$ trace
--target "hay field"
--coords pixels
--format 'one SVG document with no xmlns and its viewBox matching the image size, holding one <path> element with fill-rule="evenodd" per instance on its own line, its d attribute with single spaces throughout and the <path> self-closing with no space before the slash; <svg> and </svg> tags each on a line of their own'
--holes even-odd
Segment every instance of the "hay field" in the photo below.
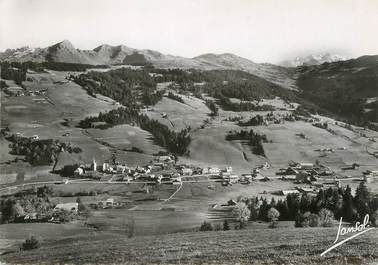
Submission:
<svg viewBox="0 0 378 265">
<path fill-rule="evenodd" d="M 170 129 L 174 130 L 179 131 L 188 127 L 195 129 L 199 127 L 203 124 L 203 121 L 207 119 L 210 112 L 202 100 L 191 96 L 180 95 L 185 103 L 181 103 L 177 101 L 165 97 L 154 106 L 153 107 L 153 111 L 148 111 L 146 114 L 151 118 L 157 120 L 163 124 L 167 125 Z M 167 114 L 167 118 L 163 118 L 162 116 L 163 112 Z"/>
<path fill-rule="evenodd" d="M 284 227 L 275 229 L 266 228 L 212 232 L 180 233 L 155 236 L 146 236 L 129 238 L 123 233 L 113 234 L 93 233 L 90 237 L 78 235 L 56 240 L 46 240 L 41 248 L 33 251 L 12 253 L 2 256 L 1 260 L 8 263 L 27 264 L 50 264 L 54 263 L 75 264 L 102 263 L 123 264 L 253 264 L 372 264 L 377 261 L 378 234 L 373 232 L 367 233 L 350 241 L 330 252 L 324 257 L 320 257 L 320 253 L 330 246 L 334 240 L 338 228 L 296 228 Z"/>
</svg>

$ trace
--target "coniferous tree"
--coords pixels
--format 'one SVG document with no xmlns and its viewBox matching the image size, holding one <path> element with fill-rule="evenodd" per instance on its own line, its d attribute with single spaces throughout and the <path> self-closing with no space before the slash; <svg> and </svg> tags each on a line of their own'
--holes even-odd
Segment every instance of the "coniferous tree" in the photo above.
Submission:
<svg viewBox="0 0 378 265">
<path fill-rule="evenodd" d="M 360 183 L 356 190 L 356 194 L 354 199 L 354 203 L 356 207 L 357 211 L 357 218 L 361 221 L 364 219 L 365 215 L 370 213 L 369 197 L 369 193 L 367 188 L 364 182 L 360 182 Z"/>
<path fill-rule="evenodd" d="M 344 192 L 343 198 L 342 209 L 342 217 L 343 217 L 345 221 L 347 221 L 351 222 L 355 220 L 357 212 L 354 206 L 353 197 L 351 193 L 351 189 L 348 184 Z"/>
</svg>

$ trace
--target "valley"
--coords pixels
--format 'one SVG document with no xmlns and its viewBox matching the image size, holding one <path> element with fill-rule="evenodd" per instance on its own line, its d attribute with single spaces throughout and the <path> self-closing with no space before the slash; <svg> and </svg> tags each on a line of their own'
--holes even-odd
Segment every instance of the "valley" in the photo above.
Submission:
<svg viewBox="0 0 378 265">
<path fill-rule="evenodd" d="M 103 262 L 168 263 L 216 262 L 220 260 L 232 263 L 236 260 L 270 264 L 290 262 L 297 265 L 306 262 L 329 264 L 342 264 L 341 256 L 358 257 L 356 263 L 361 264 L 378 258 L 374 250 L 375 234 L 371 234 L 348 246 L 332 252 L 327 260 L 320 261 L 318 255 L 333 239 L 336 227 L 317 227 L 295 228 L 294 219 L 280 219 L 275 231 L 266 220 L 249 218 L 244 225 L 230 213 L 247 199 L 257 198 L 270 203 L 289 199 L 288 194 L 318 198 L 321 191 L 344 190 L 349 186 L 354 196 L 361 182 L 366 184 L 373 204 L 378 192 L 378 180 L 377 176 L 378 132 L 371 128 L 351 124 L 337 113 L 330 114 L 326 111 L 313 112 L 312 106 L 319 108 L 316 101 L 308 103 L 297 89 L 306 92 L 303 82 L 315 83 L 312 74 L 327 65 L 314 66 L 296 81 L 292 78 L 293 70 L 275 66 L 263 67 L 247 62 L 223 69 L 234 57 L 228 54 L 219 57 L 211 55 L 197 57 L 189 62 L 202 65 L 179 66 L 183 59 L 169 56 L 177 65 L 151 51 L 143 50 L 142 54 L 154 65 L 94 67 L 83 71 L 28 70 L 21 87 L 9 79 L 2 80 L 6 86 L 1 90 L 0 187 L 1 199 L 32 200 L 40 188 L 46 187 L 47 208 L 76 202 L 86 209 L 67 221 L 48 220 L 9 222 L 0 225 L 0 249 L 2 261 L 19 264 L 34 263 L 71 262 L 82 264 L 98 261 Z M 33 165 L 25 159 L 32 151 L 18 150 L 10 139 L 29 139 L 32 144 L 52 139 L 72 148 L 77 147 L 79 151 L 57 150 L 52 163 Z M 72 49 L 71 44 L 63 42 L 48 50 L 56 61 L 63 60 L 70 63 L 109 64 L 109 61 L 97 61 L 96 53 L 104 57 L 115 49 L 127 56 L 136 50 L 103 46 L 78 55 L 66 52 Z M 19 246 L 32 233 L 42 244 L 41 248 L 27 252 L 18 252 Z M 225 220 L 229 220 L 232 231 L 200 231 L 202 222 L 208 222 L 215 228 L 224 225 Z M 251 132 L 242 139 L 227 139 L 227 135 L 243 136 L 242 131 Z M 253 125 L 244 125 L 258 116 L 262 120 Z M 111 63 L 118 63 L 123 57 L 119 54 Z M 177 67 L 181 69 L 167 69 L 164 64 Z M 365 96 L 372 97 L 376 95 L 367 92 Z M 276 74 L 277 69 L 285 75 Z M 211 102 L 216 109 L 210 109 Z M 63 67 L 75 67 L 69 64 Z"/>
</svg>

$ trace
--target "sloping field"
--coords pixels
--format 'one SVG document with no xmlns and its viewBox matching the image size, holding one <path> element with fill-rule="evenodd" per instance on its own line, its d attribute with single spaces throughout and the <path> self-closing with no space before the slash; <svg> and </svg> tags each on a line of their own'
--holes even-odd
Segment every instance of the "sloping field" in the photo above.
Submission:
<svg viewBox="0 0 378 265">
<path fill-rule="evenodd" d="M 155 119 L 162 123 L 166 125 L 171 129 L 179 131 L 188 127 L 190 127 L 193 129 L 200 127 L 203 123 L 203 121 L 207 119 L 210 112 L 206 106 L 203 101 L 197 98 L 189 96 L 180 95 L 185 103 L 182 103 L 165 97 L 160 101 L 153 107 L 153 111 L 146 113 L 150 118 Z M 167 114 L 167 118 L 163 118 L 163 113 Z"/>
<path fill-rule="evenodd" d="M 250 147 L 242 144 L 237 141 L 229 141 L 225 140 L 226 133 L 231 130 L 239 129 L 241 128 L 230 122 L 223 122 L 220 117 L 212 121 L 211 125 L 203 129 L 198 130 L 191 134 L 192 136 L 192 141 L 189 147 L 190 152 L 189 157 L 182 157 L 180 161 L 197 164 L 205 167 L 212 166 L 216 166 L 220 167 L 231 166 L 236 173 L 243 173 L 250 172 L 254 166 L 259 165 L 266 160 L 262 157 L 252 154 Z"/>
<path fill-rule="evenodd" d="M 287 122 L 283 124 L 257 127 L 255 130 L 265 134 L 273 143 L 264 144 L 265 150 L 271 164 L 277 167 L 281 167 L 286 165 L 289 160 L 297 161 L 314 162 L 317 160 L 339 172 L 341 166 L 350 165 L 354 163 L 358 163 L 365 169 L 373 169 L 377 164 L 377 159 L 370 155 L 366 151 L 366 145 L 374 146 L 368 142 L 366 138 L 361 137 L 355 133 L 331 124 L 330 128 L 337 130 L 338 134 L 333 134 L 325 130 L 313 126 L 309 123 L 299 121 L 295 122 Z M 319 157 L 322 153 L 314 150 L 323 148 L 331 148 L 335 151 L 323 157 Z M 306 137 L 305 140 L 295 134 L 303 133 Z M 348 133 L 351 136 L 347 137 Z"/>
<path fill-rule="evenodd" d="M 52 241 L 45 241 L 40 249 L 3 255 L 0 260 L 12 264 L 54 264 L 58 263 L 71 264 L 86 264 L 91 263 L 102 264 L 107 263 L 118 264 L 223 264 L 368 264 L 377 261 L 378 234 L 373 231 L 368 232 L 350 241 L 321 257 L 320 254 L 330 246 L 334 240 L 338 228 L 283 228 L 271 229 L 267 228 L 236 231 L 206 232 L 170 234 L 166 235 L 137 237 L 129 239 L 126 235 L 97 233 L 84 237 L 80 235 Z"/>
<path fill-rule="evenodd" d="M 9 126 L 12 133 L 20 133 L 24 136 L 38 135 L 42 139 L 51 138 L 71 143 L 78 146 L 82 149 L 82 153 L 68 155 L 63 153 L 60 157 L 57 169 L 66 164 L 89 163 L 94 156 L 99 162 L 109 159 L 112 145 L 118 148 L 120 143 L 129 139 L 130 147 L 136 147 L 152 153 L 161 149 L 151 143 L 149 134 L 141 129 L 124 126 L 117 127 L 107 130 L 91 130 L 95 135 L 75 127 L 76 122 L 87 116 L 96 115 L 100 112 L 105 112 L 118 106 L 114 105 L 113 100 L 100 95 L 96 98 L 91 97 L 78 85 L 65 79 L 67 72 L 52 72 L 41 74 L 27 74 L 31 81 L 24 82 L 27 89 L 34 90 L 47 89 L 47 95 L 41 96 L 7 97 L 2 92 L 1 103 L 1 116 L 2 126 Z M 139 164 L 150 161 L 152 156 L 133 152 L 121 152 L 118 157 L 127 161 L 132 165 Z M 26 178 L 32 177 L 38 174 L 47 174 L 52 166 L 32 168 L 26 163 L 20 162 L 16 167 L 26 173 Z M 14 181 L 15 177 L 14 171 L 15 163 L 9 165 L 1 164 L 0 169 L 3 177 L 7 177 L 6 182 Z M 5 139 L 1 139 L 1 145 L 5 147 L 1 149 L 1 163 L 17 158 L 9 154 L 8 143 Z M 121 144 L 120 148 L 128 148 L 127 144 Z M 66 120 L 68 126 L 61 124 Z M 104 144 L 109 141 L 110 146 Z"/>
<path fill-rule="evenodd" d="M 132 147 L 136 147 L 144 152 L 144 153 L 151 154 L 157 153 L 162 150 L 162 148 L 154 144 L 152 138 L 154 137 L 149 133 L 139 128 L 125 124 L 126 125 L 121 125 L 115 126 L 111 128 L 103 130 L 99 129 L 88 129 L 87 131 L 90 136 L 94 139 L 103 142 L 120 149 L 131 149 Z"/>
</svg>

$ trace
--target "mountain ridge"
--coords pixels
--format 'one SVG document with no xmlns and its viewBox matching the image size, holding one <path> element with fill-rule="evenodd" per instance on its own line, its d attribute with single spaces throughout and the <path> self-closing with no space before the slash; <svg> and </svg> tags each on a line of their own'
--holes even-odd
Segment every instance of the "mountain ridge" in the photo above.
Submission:
<svg viewBox="0 0 378 265">
<path fill-rule="evenodd" d="M 15 49 L 9 49 L 4 52 L 0 53 L 0 61 L 6 60 L 23 62 L 28 61 L 41 62 L 46 61 L 72 63 L 99 65 L 114 65 L 134 63 L 142 65 L 148 63 L 160 68 L 179 68 L 186 69 L 193 68 L 202 70 L 225 69 L 242 70 L 258 76 L 289 89 L 296 89 L 295 82 L 293 78 L 293 72 L 283 67 L 272 64 L 264 63 L 256 63 L 250 60 L 231 53 L 213 54 L 215 53 L 204 54 L 191 58 L 164 54 L 158 51 L 147 49 L 137 49 L 122 45 L 113 46 L 108 44 L 103 44 L 91 50 L 84 50 L 76 49 L 72 43 L 68 40 L 64 40 L 45 48 L 36 48 L 34 49 L 26 47 Z"/>
<path fill-rule="evenodd" d="M 325 63 L 329 63 L 348 60 L 348 59 L 352 59 L 348 56 L 347 56 L 339 54 L 335 54 L 327 52 L 323 52 L 323 53 L 312 54 L 304 56 L 298 56 L 293 59 L 289 60 L 285 60 L 279 63 L 278 64 L 285 67 L 297 67 L 304 66 L 319 65 Z"/>
</svg>

